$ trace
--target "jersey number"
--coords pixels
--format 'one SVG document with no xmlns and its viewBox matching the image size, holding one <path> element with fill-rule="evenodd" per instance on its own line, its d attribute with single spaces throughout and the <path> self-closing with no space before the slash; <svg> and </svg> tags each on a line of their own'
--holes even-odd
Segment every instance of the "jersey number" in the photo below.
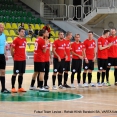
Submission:
<svg viewBox="0 0 117 117">
<path fill-rule="evenodd" d="M 35 42 L 35 49 L 36 51 L 38 47 L 38 43 L 36 42 Z"/>
</svg>

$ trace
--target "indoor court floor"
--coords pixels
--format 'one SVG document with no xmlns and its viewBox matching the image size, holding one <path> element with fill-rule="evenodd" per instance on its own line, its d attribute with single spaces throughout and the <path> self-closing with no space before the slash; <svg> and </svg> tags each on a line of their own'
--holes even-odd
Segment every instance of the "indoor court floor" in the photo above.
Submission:
<svg viewBox="0 0 117 117">
<path fill-rule="evenodd" d="M 66 89 L 59 89 L 55 91 L 52 90 L 52 77 L 51 79 L 52 73 L 52 69 L 50 70 L 49 79 L 48 83 L 50 87 L 50 92 L 29 91 L 29 88 L 33 71 L 33 66 L 31 65 L 27 65 L 26 72 L 24 76 L 23 87 L 28 91 L 25 93 L 5 94 L 0 94 L 0 117 L 117 117 L 117 87 L 112 84 L 114 84 L 113 69 L 110 73 L 110 82 L 113 86 L 105 87 L 92 87 L 86 88 Z M 6 71 L 6 86 L 10 91 L 11 87 L 11 82 L 12 70 L 12 66 L 7 66 Z M 93 83 L 96 83 L 96 69 L 93 73 Z M 75 82 L 73 83 L 77 86 L 77 81 L 75 77 Z M 69 77 L 68 84 L 70 84 L 70 74 L 69 72 Z M 16 81 L 16 88 L 17 86 L 17 79 Z M 56 86 L 58 84 L 56 79 Z M 35 86 L 37 86 L 37 83 L 35 83 Z"/>
</svg>

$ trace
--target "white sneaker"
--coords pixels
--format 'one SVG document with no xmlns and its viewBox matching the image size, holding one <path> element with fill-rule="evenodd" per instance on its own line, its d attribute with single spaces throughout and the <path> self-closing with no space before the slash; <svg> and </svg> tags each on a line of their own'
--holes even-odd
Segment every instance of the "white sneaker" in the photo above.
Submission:
<svg viewBox="0 0 117 117">
<path fill-rule="evenodd" d="M 74 84 L 71 84 L 71 88 L 76 88 Z"/>
<path fill-rule="evenodd" d="M 45 87 L 43 87 L 38 90 L 41 92 L 49 92 L 49 90 L 44 88 Z"/>
<path fill-rule="evenodd" d="M 97 87 L 92 83 L 88 84 L 92 87 Z"/>
<path fill-rule="evenodd" d="M 49 89 L 49 86 L 48 85 L 43 87 L 46 89 Z"/>
<path fill-rule="evenodd" d="M 102 87 L 102 85 L 99 81 L 97 84 L 98 87 Z"/>
<path fill-rule="evenodd" d="M 58 88 L 60 89 L 64 89 L 66 88 L 61 85 L 59 85 Z"/>
<path fill-rule="evenodd" d="M 57 88 L 54 84 L 52 88 L 53 90 L 57 90 Z"/>
<path fill-rule="evenodd" d="M 102 84 L 101 82 L 102 86 L 109 86 L 107 84 L 103 82 Z"/>
<path fill-rule="evenodd" d="M 89 87 L 89 86 L 86 82 L 85 84 L 84 82 L 83 87 Z"/>
<path fill-rule="evenodd" d="M 36 90 L 36 87 L 35 86 L 31 87 L 30 85 L 29 90 Z"/>
<path fill-rule="evenodd" d="M 84 88 L 83 85 L 82 86 L 79 82 L 78 87 L 80 88 Z"/>
</svg>

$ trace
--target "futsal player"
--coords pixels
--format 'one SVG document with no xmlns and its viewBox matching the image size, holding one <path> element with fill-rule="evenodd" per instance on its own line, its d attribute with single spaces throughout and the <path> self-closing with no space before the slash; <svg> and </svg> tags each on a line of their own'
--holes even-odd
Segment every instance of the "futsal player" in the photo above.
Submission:
<svg viewBox="0 0 117 117">
<path fill-rule="evenodd" d="M 114 70 L 115 84 L 117 87 L 117 40 L 116 31 L 117 33 L 116 28 L 112 28 L 111 31 L 111 35 L 108 39 L 109 44 L 110 43 L 114 43 L 113 44 L 108 50 L 108 67 L 107 65 L 106 75 L 107 85 L 110 86 L 109 77 L 109 73 L 111 66 L 114 66 Z"/>
<path fill-rule="evenodd" d="M 45 60 L 46 46 L 49 42 L 50 41 L 47 41 L 43 38 L 49 35 L 48 31 L 44 30 L 40 30 L 39 32 L 39 36 L 36 40 L 35 43 L 34 58 L 34 73 L 32 77 L 31 84 L 29 89 L 32 90 L 46 91 L 50 91 L 48 90 L 43 87 L 43 83 L 45 70 Z M 39 74 L 40 86 L 39 90 L 38 88 L 37 90 L 34 86 L 35 80 L 38 74 Z"/>
<path fill-rule="evenodd" d="M 8 91 L 5 87 L 5 72 L 6 64 L 6 60 L 8 60 L 8 58 L 5 45 L 6 41 L 6 37 L 4 33 L 3 34 L 4 28 L 4 27 L 2 23 L 0 23 L 0 76 L 1 84 L 2 90 L 1 88 L 1 93 L 10 93 L 10 91 Z"/>
<path fill-rule="evenodd" d="M 65 50 L 64 35 L 64 33 L 62 32 L 60 32 L 58 33 L 59 37 L 58 39 L 54 41 L 53 46 L 53 50 L 52 48 L 54 56 L 53 60 L 54 58 L 53 63 L 53 72 L 52 79 L 53 85 L 52 89 L 55 90 L 57 90 L 57 87 L 55 86 L 56 76 L 58 72 L 58 88 L 62 89 L 66 87 L 63 87 L 62 84 L 62 78 L 63 70 L 65 61 L 65 57 L 66 59 L 67 57 Z"/>
<path fill-rule="evenodd" d="M 87 86 L 95 87 L 95 86 L 92 82 L 91 84 L 92 76 L 92 72 L 94 69 L 94 62 L 96 58 L 96 44 L 94 39 L 93 38 L 93 31 L 89 31 L 88 34 L 88 38 L 85 40 L 83 46 L 84 44 L 84 50 L 83 48 L 84 54 L 83 69 L 84 69 L 83 76 L 83 87 L 89 87 Z M 88 75 L 88 85 L 86 82 L 86 75 Z"/>
<path fill-rule="evenodd" d="M 112 45 L 112 43 L 109 44 L 108 41 L 108 39 L 107 39 L 109 36 L 110 31 L 106 29 L 103 31 L 103 35 L 102 36 L 98 38 L 98 53 L 97 51 L 98 55 L 97 53 L 98 62 L 98 66 L 97 79 L 97 86 L 106 86 L 105 82 L 104 84 L 105 75 L 107 67 L 108 61 L 108 47 L 109 49 Z M 100 75 L 102 75 L 102 80 L 100 84 L 100 81 Z"/>
<path fill-rule="evenodd" d="M 82 66 L 83 52 L 83 45 L 80 41 L 79 43 L 80 39 L 80 34 L 77 34 L 73 37 L 75 38 L 75 42 L 72 43 L 71 46 L 72 59 L 71 70 L 72 74 L 71 72 L 71 88 L 75 88 L 74 81 L 74 77 L 75 73 L 77 73 L 77 77 L 78 87 L 81 87 L 80 81 L 81 79 L 81 72 Z"/>
<path fill-rule="evenodd" d="M 18 29 L 18 33 L 19 33 L 18 37 L 16 37 L 13 41 L 11 45 L 11 54 L 14 61 L 13 75 L 12 76 L 11 80 L 12 88 L 11 92 L 13 93 L 22 92 L 26 92 L 24 88 L 22 88 L 23 78 L 23 74 L 25 73 L 26 61 L 26 39 L 24 38 L 25 34 L 25 29 L 21 27 L 21 28 Z M 16 78 L 17 74 L 19 74 L 18 77 L 18 91 L 16 90 L 15 85 Z"/>
<path fill-rule="evenodd" d="M 65 47 L 65 51 L 67 55 L 67 59 L 65 60 L 64 71 L 64 80 L 63 87 L 70 88 L 71 88 L 68 84 L 67 86 L 68 75 L 68 71 L 70 71 L 70 61 L 71 49 L 71 45 L 70 40 L 72 37 L 72 33 L 71 32 L 67 32 L 66 35 L 65 40 L 64 38 Z"/>
</svg>

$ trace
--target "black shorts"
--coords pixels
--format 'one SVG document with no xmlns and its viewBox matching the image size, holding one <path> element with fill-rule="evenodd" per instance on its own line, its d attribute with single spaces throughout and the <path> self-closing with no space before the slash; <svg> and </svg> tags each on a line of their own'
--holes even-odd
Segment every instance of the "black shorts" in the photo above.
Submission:
<svg viewBox="0 0 117 117">
<path fill-rule="evenodd" d="M 45 72 L 49 72 L 50 64 L 49 62 L 45 62 Z"/>
<path fill-rule="evenodd" d="M 80 59 L 72 59 L 71 72 L 76 72 L 74 73 L 78 72 L 81 73 L 82 65 L 82 60 Z"/>
<path fill-rule="evenodd" d="M 61 62 L 59 62 L 57 58 L 54 58 L 53 61 L 53 69 L 54 67 L 53 72 L 55 73 L 60 72 L 58 73 L 63 73 L 64 63 L 65 65 L 65 59 L 61 59 Z"/>
<path fill-rule="evenodd" d="M 4 54 L 0 54 L 0 69 L 5 69 L 6 68 L 6 64 L 5 55 Z"/>
<path fill-rule="evenodd" d="M 66 71 L 70 71 L 70 61 L 65 61 L 64 67 L 63 70 Z"/>
<path fill-rule="evenodd" d="M 94 62 L 91 60 L 87 60 L 90 62 L 86 63 L 84 59 L 83 64 L 83 69 L 86 70 L 94 70 Z"/>
<path fill-rule="evenodd" d="M 110 58 L 109 56 L 108 61 L 108 66 L 117 66 L 117 58 Z"/>
<path fill-rule="evenodd" d="M 26 63 L 25 59 L 24 61 L 14 61 L 14 66 L 13 70 L 14 74 L 25 73 Z"/>
<path fill-rule="evenodd" d="M 34 72 L 45 72 L 45 62 L 34 62 Z"/>
<path fill-rule="evenodd" d="M 101 59 L 99 57 L 97 63 L 98 61 L 98 70 L 106 70 L 107 69 L 108 59 Z"/>
</svg>

